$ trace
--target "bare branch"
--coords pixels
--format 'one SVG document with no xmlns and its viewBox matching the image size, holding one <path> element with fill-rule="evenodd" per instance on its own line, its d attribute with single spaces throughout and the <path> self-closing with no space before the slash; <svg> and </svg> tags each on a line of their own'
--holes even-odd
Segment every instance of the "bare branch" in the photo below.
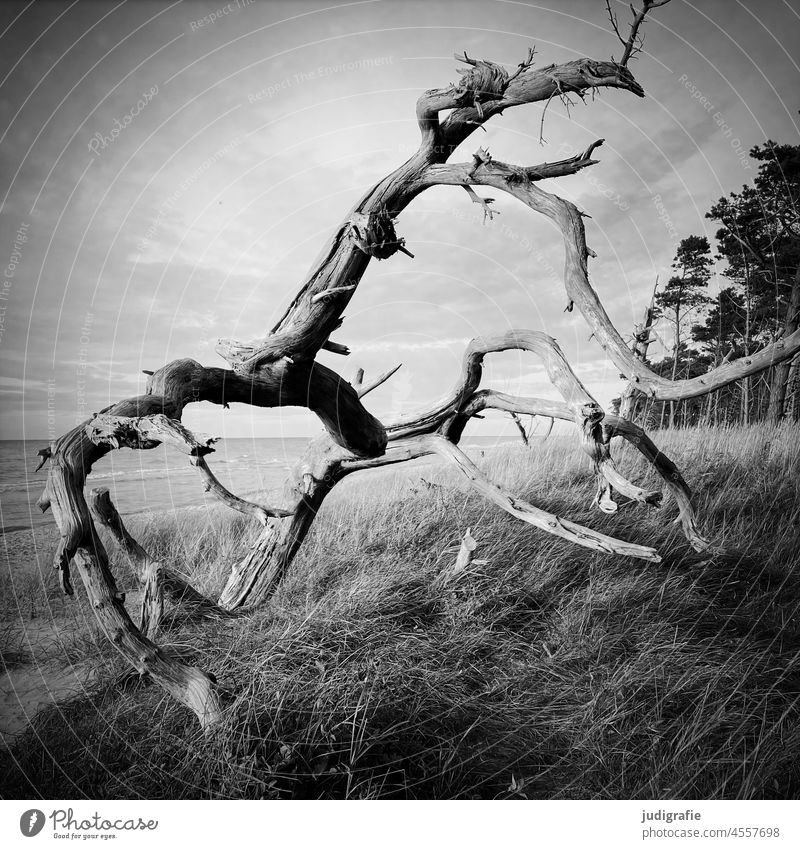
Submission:
<svg viewBox="0 0 800 849">
<path fill-rule="evenodd" d="M 443 161 L 476 129 L 492 117 L 511 107 L 545 101 L 555 96 L 582 95 L 590 89 L 602 87 L 621 88 L 643 97 L 644 91 L 624 64 L 582 58 L 562 64 L 535 69 L 528 65 L 507 79 L 501 91 L 499 77 L 488 84 L 477 82 L 478 86 L 483 85 L 486 96 L 476 99 L 476 89 L 471 88 L 472 80 L 462 80 L 462 85 L 430 90 L 420 97 L 417 103 L 417 115 L 423 138 L 423 149 L 438 148 L 445 153 L 438 161 Z M 452 110 L 439 125 L 438 112 Z"/>
<path fill-rule="evenodd" d="M 98 622 L 116 649 L 141 674 L 147 674 L 175 698 L 193 710 L 204 728 L 209 728 L 219 723 L 222 717 L 221 705 L 211 676 L 172 657 L 143 635 L 133 622 L 124 607 L 124 595 L 119 591 L 109 566 L 106 552 L 94 526 L 83 492 L 84 461 L 72 462 L 74 452 L 86 446 L 90 455 L 94 447 L 80 427 L 54 442 L 47 487 L 54 515 L 62 535 L 55 561 L 62 572 L 62 584 L 66 592 L 73 592 L 69 582 L 69 562 L 73 561 L 79 572 Z"/>
<path fill-rule="evenodd" d="M 483 358 L 490 353 L 516 349 L 530 351 L 542 359 L 549 379 L 574 411 L 573 420 L 600 408 L 572 370 L 557 343 L 552 337 L 540 332 L 525 330 L 513 330 L 493 337 L 479 337 L 471 341 L 465 351 L 462 363 L 462 371 L 452 391 L 429 412 L 405 416 L 388 426 L 387 430 L 392 440 L 420 434 L 433 432 L 449 419 L 463 417 L 463 409 L 479 386 L 482 375 Z"/>
<path fill-rule="evenodd" d="M 347 356 L 352 352 L 348 346 L 328 340 L 320 347 L 325 350 L 344 356 Z"/>
<path fill-rule="evenodd" d="M 642 5 L 638 13 L 631 3 L 630 7 L 634 16 L 630 26 L 630 31 L 626 40 L 620 33 L 616 16 L 611 9 L 610 0 L 606 0 L 607 13 L 614 32 L 623 46 L 623 54 L 619 64 L 626 67 L 629 60 L 641 52 L 644 37 L 639 34 L 639 30 L 648 12 L 655 8 L 665 5 L 671 0 L 642 0 Z"/>
<path fill-rule="evenodd" d="M 512 515 L 547 532 L 568 540 L 578 545 L 595 550 L 635 557 L 659 563 L 661 558 L 654 549 L 617 540 L 541 510 L 526 502 L 519 499 L 487 479 L 461 450 L 441 436 L 430 435 L 419 438 L 424 446 L 453 463 L 480 493 Z"/>
<path fill-rule="evenodd" d="M 543 435 L 537 437 L 543 441 L 547 439 L 552 431 L 554 424 L 554 418 L 549 416 L 547 429 Z"/>
<path fill-rule="evenodd" d="M 44 466 L 48 459 L 52 456 L 51 452 L 51 448 L 48 446 L 41 449 L 36 453 L 40 458 L 39 462 L 35 470 L 36 473 Z"/>
<path fill-rule="evenodd" d="M 88 501 L 92 514 L 97 521 L 109 530 L 136 570 L 140 581 L 145 584 L 148 570 L 153 559 L 129 532 L 111 499 L 107 488 L 93 488 L 90 492 Z M 181 577 L 168 568 L 162 567 L 161 584 L 170 601 L 181 608 L 189 617 L 212 618 L 228 618 L 231 614 L 200 593 Z"/>
<path fill-rule="evenodd" d="M 359 370 L 361 373 L 361 378 L 358 382 L 357 390 L 359 398 L 363 398 L 367 394 L 377 388 L 389 379 L 402 367 L 402 363 L 400 363 L 381 375 L 373 381 L 365 386 L 362 386 L 363 380 L 363 370 Z"/>
<path fill-rule="evenodd" d="M 685 536 L 695 550 L 702 551 L 709 549 L 711 544 L 698 532 L 696 517 L 691 502 L 691 491 L 674 463 L 656 447 L 643 430 L 631 422 L 616 416 L 606 415 L 602 424 L 606 437 L 622 436 L 648 460 L 662 478 L 678 504 L 680 519 Z M 575 421 L 575 412 L 563 402 L 548 399 L 516 397 L 490 390 L 482 390 L 475 393 L 463 410 L 464 417 L 488 408 L 516 412 L 520 414 L 541 415 L 568 421 Z"/>
<path fill-rule="evenodd" d="M 605 0 L 607 13 L 610 23 L 615 34 L 624 48 L 627 46 L 627 42 L 625 38 L 623 38 L 619 30 L 617 18 L 611 9 L 610 0 Z"/>
<path fill-rule="evenodd" d="M 487 218 L 492 221 L 495 214 L 500 214 L 499 211 L 491 209 L 490 204 L 494 202 L 494 198 L 483 198 L 478 195 L 474 191 L 470 186 L 466 185 L 463 187 L 469 195 L 473 203 L 477 203 L 482 208 L 483 214 L 483 223 L 485 224 Z"/>
<path fill-rule="evenodd" d="M 215 496 L 229 507 L 243 514 L 254 516 L 261 524 L 266 525 L 269 518 L 283 518 L 293 515 L 294 510 L 288 509 L 268 507 L 242 499 L 232 493 L 223 486 L 210 470 L 203 457 L 193 457 L 191 461 L 193 465 L 197 467 L 204 479 L 204 491 L 212 492 Z"/>
<path fill-rule="evenodd" d="M 660 557 L 654 549 L 614 539 L 539 509 L 508 492 L 487 479 L 464 453 L 451 442 L 442 436 L 432 434 L 401 440 L 392 445 L 382 457 L 342 462 L 342 472 L 346 474 L 403 462 L 433 453 L 438 454 L 454 464 L 480 493 L 514 516 L 545 531 L 584 547 L 596 550 L 636 557 L 654 562 L 660 562 Z"/>
<path fill-rule="evenodd" d="M 528 435 L 523 425 L 516 412 L 510 411 L 510 415 L 519 432 L 522 439 L 523 443 L 526 447 L 529 447 L 529 440 Z"/>
<path fill-rule="evenodd" d="M 470 166 L 463 164 L 429 166 L 424 179 L 427 185 L 462 185 L 467 182 L 498 188 L 511 194 L 533 209 L 554 221 L 562 232 L 566 252 L 565 283 L 569 302 L 577 305 L 601 346 L 621 372 L 629 379 L 636 390 L 658 400 L 678 400 L 697 397 L 792 358 L 800 351 L 800 329 L 775 341 L 757 353 L 720 366 L 708 373 L 691 378 L 673 381 L 656 374 L 632 352 L 610 320 L 588 278 L 587 259 L 589 255 L 581 213 L 574 204 L 543 190 L 526 176 L 533 170 L 509 165 L 493 160 L 490 168 L 479 169 L 472 177 L 466 176 Z M 554 164 L 563 167 L 566 161 Z"/>
<path fill-rule="evenodd" d="M 184 427 L 181 423 L 162 414 L 135 418 L 107 415 L 99 415 L 90 420 L 86 427 L 87 434 L 92 442 L 105 445 L 114 449 L 125 447 L 136 449 L 151 449 L 162 443 L 171 445 L 191 457 L 200 457 L 214 451 L 213 444 L 219 439 L 210 437 L 198 438 Z"/>
<path fill-rule="evenodd" d="M 710 542 L 699 533 L 694 512 L 691 503 L 691 493 L 680 472 L 672 461 L 659 450 L 643 430 L 627 420 L 609 415 L 603 422 L 609 436 L 619 435 L 624 438 L 649 460 L 666 483 L 679 507 L 681 524 L 685 536 L 695 550 L 701 552 L 711 548 Z"/>
<path fill-rule="evenodd" d="M 214 450 L 211 446 L 219 439 L 213 438 L 199 439 L 179 422 L 162 415 L 158 415 L 136 418 L 105 415 L 96 417 L 86 425 L 86 431 L 91 441 L 98 445 L 106 445 L 112 448 L 128 447 L 150 449 L 161 443 L 168 444 L 189 455 L 192 463 L 200 472 L 204 482 L 204 490 L 213 494 L 226 505 L 239 512 L 256 517 L 265 526 L 269 517 L 284 517 L 292 515 L 293 511 L 267 507 L 241 499 L 226 489 L 212 473 L 203 457 Z"/>
</svg>

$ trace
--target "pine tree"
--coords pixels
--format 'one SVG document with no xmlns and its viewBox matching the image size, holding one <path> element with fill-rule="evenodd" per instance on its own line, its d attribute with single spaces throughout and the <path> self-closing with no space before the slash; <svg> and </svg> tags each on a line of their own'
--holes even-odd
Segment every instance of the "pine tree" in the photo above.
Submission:
<svg viewBox="0 0 800 849">
<path fill-rule="evenodd" d="M 723 224 L 716 234 L 721 257 L 727 262 L 725 273 L 741 297 L 743 320 L 739 328 L 740 342 L 736 356 L 747 356 L 760 348 L 797 329 L 800 307 L 800 146 L 767 142 L 750 150 L 750 156 L 760 164 L 754 184 L 719 200 L 706 216 Z M 774 368 L 769 395 L 769 417 L 776 421 L 783 417 L 791 364 L 787 362 Z M 747 422 L 750 417 L 750 381 L 746 378 L 742 383 L 742 419 Z"/>
<path fill-rule="evenodd" d="M 672 373 L 670 378 L 674 381 L 677 377 L 682 356 L 686 353 L 684 343 L 684 331 L 701 308 L 711 301 L 705 293 L 711 276 L 712 258 L 710 246 L 706 237 L 691 235 L 681 241 L 671 266 L 676 274 L 670 278 L 662 291 L 657 293 L 655 300 L 658 315 L 669 323 L 673 339 Z M 675 403 L 670 401 L 670 428 L 675 425 Z"/>
</svg>

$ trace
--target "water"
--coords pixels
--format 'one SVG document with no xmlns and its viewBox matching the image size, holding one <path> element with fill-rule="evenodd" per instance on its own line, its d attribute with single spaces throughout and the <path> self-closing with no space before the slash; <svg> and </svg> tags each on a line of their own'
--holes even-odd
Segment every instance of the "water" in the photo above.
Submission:
<svg viewBox="0 0 800 849">
<path fill-rule="evenodd" d="M 110 452 L 95 464 L 87 482 L 87 488 L 107 487 L 119 512 L 124 515 L 146 512 L 160 512 L 217 502 L 213 497 L 203 492 L 200 475 L 187 458 L 174 449 L 161 446 L 151 450 L 120 449 Z M 300 438 L 225 439 L 215 444 L 215 451 L 207 457 L 208 464 L 221 483 L 237 496 L 275 506 L 284 504 L 283 487 L 289 472 L 308 445 L 309 437 Z M 35 504 L 46 483 L 47 466 L 36 474 L 37 452 L 45 444 L 41 441 L 0 441 L 0 533 L 55 524 L 51 512 L 43 514 Z M 505 439 L 495 436 L 473 437 L 462 448 L 469 454 L 503 443 Z"/>
<path fill-rule="evenodd" d="M 143 512 L 161 512 L 216 501 L 203 492 L 200 475 L 185 456 L 174 449 L 161 446 L 151 450 L 113 450 L 97 462 L 87 480 L 87 488 L 107 487 L 116 506 L 122 515 Z M 306 437 L 269 439 L 225 439 L 215 444 L 215 451 L 206 458 L 209 466 L 223 485 L 240 497 L 272 503 L 283 503 L 282 489 L 289 472 L 310 441 Z M 47 465 L 38 473 L 33 473 L 38 461 L 37 452 L 45 444 L 41 441 L 0 441 L 0 533 L 27 528 L 55 524 L 51 512 L 42 514 L 35 502 L 41 494 L 46 481 Z"/>
</svg>

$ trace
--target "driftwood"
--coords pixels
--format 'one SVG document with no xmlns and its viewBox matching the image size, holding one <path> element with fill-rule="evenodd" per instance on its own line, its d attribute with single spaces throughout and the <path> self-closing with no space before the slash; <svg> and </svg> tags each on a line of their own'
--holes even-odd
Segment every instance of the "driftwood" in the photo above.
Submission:
<svg viewBox="0 0 800 849">
<path fill-rule="evenodd" d="M 95 488 L 89 492 L 89 505 L 95 520 L 108 529 L 136 569 L 140 582 L 145 588 L 141 617 L 141 630 L 146 633 L 151 627 L 154 634 L 157 629 L 161 616 L 164 595 L 172 605 L 180 608 L 182 617 L 192 619 L 215 618 L 229 618 L 231 614 L 193 588 L 190 583 L 151 557 L 148 553 L 129 532 L 112 501 L 107 488 Z"/>
<path fill-rule="evenodd" d="M 70 592 L 68 551 L 70 559 L 77 567 L 98 622 L 108 638 L 128 662 L 142 675 L 146 675 L 194 712 L 203 728 L 214 727 L 221 719 L 221 708 L 213 677 L 199 669 L 187 665 L 160 648 L 143 634 L 132 621 L 124 605 L 125 597 L 118 591 L 103 545 L 95 531 L 83 493 L 68 470 L 61 466 L 58 474 L 52 467 L 48 483 L 49 495 L 56 520 L 63 531 L 68 528 L 68 537 L 62 539 L 56 556 L 65 591 Z M 73 507 L 70 515 L 62 512 L 66 506 Z"/>
<path fill-rule="evenodd" d="M 512 74 L 497 63 L 457 56 L 466 66 L 457 84 L 425 92 L 416 103 L 421 146 L 406 162 L 366 192 L 332 234 L 279 322 L 252 342 L 220 339 L 216 348 L 230 368 L 205 367 L 190 359 L 176 360 L 149 374 L 146 394 L 115 403 L 40 451 L 49 476 L 39 506 L 52 509 L 61 534 L 54 560 L 65 592 L 71 593 L 70 564 L 76 563 L 101 625 L 125 658 L 194 710 L 204 725 L 213 725 L 222 717 L 211 677 L 172 658 L 155 646 L 130 619 L 120 599 L 84 495 L 84 485 L 94 463 L 107 452 L 124 446 L 145 450 L 166 443 L 182 451 L 199 471 L 204 487 L 228 506 L 253 517 L 264 527 L 243 561 L 235 565 L 217 604 L 205 599 L 180 578 L 156 567 L 127 532 L 106 495 L 93 496 L 94 513 L 135 561 L 148 590 L 142 628 L 153 634 L 160 615 L 161 597 L 211 614 L 264 603 L 284 576 L 328 493 L 347 475 L 432 454 L 439 455 L 500 508 L 536 528 L 592 550 L 659 562 L 656 550 L 600 534 L 517 498 L 487 479 L 457 446 L 467 422 L 487 408 L 574 422 L 581 449 L 589 455 L 598 477 L 594 505 L 606 512 L 615 512 L 614 491 L 644 505 L 658 505 L 661 493 L 641 489 L 620 474 L 611 457 L 611 437 L 623 436 L 649 460 L 676 501 L 684 534 L 695 550 L 709 547 L 699 532 L 688 487 L 673 463 L 660 452 L 642 430 L 621 417 L 607 416 L 570 368 L 556 341 L 545 334 L 523 329 L 469 343 L 461 374 L 452 392 L 429 410 L 384 425 L 365 408 L 362 398 L 393 375 L 394 369 L 366 385 L 362 370 L 352 384 L 314 359 L 321 349 L 348 354 L 347 345 L 332 339 L 370 261 L 402 253 L 401 263 L 413 255 L 396 231 L 397 217 L 419 193 L 436 185 L 463 188 L 491 219 L 491 198 L 480 198 L 473 187 L 485 186 L 510 194 L 558 225 L 565 247 L 565 282 L 569 310 L 577 306 L 596 338 L 636 391 L 664 401 L 695 397 L 792 358 L 800 351 L 800 330 L 793 331 L 760 352 L 690 380 L 669 381 L 651 372 L 630 350 L 609 319 L 588 278 L 589 247 L 578 207 L 537 185 L 543 180 L 566 177 L 598 163 L 593 156 L 602 139 L 566 160 L 520 167 L 497 161 L 482 147 L 464 164 L 447 164 L 457 147 L 494 116 L 516 106 L 584 95 L 602 88 L 615 88 L 643 98 L 645 92 L 626 65 L 640 45 L 639 29 L 648 11 L 668 1 L 643 0 L 624 39 L 612 15 L 613 27 L 625 47 L 620 62 L 583 58 L 535 69 L 532 50 Z M 239 402 L 261 407 L 300 406 L 315 412 L 328 434 L 312 442 L 291 476 L 291 502 L 286 508 L 268 507 L 240 499 L 221 485 L 206 463 L 214 440 L 196 438 L 179 423 L 185 406 L 202 400 L 222 405 Z M 540 357 L 562 401 L 515 397 L 480 388 L 483 357 L 506 349 L 523 349 Z"/>
</svg>

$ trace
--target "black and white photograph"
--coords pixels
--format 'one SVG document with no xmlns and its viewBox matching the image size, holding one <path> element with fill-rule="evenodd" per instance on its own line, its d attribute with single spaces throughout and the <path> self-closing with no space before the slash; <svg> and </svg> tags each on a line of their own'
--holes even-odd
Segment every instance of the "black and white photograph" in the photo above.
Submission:
<svg viewBox="0 0 800 849">
<path fill-rule="evenodd" d="M 325 817 L 316 801 L 334 801 L 337 818 L 388 809 L 383 838 L 357 833 L 343 846 L 394 845 L 422 802 L 455 802 L 494 828 L 498 846 L 537 842 L 533 821 L 562 805 L 560 833 L 537 845 L 630 845 L 796 845 L 800 786 L 800 1 L 773 0 L 27 0 L 0 4 L 0 789 L 3 839 L 116 839 L 139 845 L 176 845 L 179 820 L 207 838 L 237 840 L 230 810 L 259 820 Z M 585 804 L 605 802 L 621 823 L 615 835 L 591 824 Z M 418 845 L 487 845 L 452 830 Z M 529 823 L 515 839 L 505 816 Z M 408 802 L 380 809 L 357 802 Z"/>
</svg>

